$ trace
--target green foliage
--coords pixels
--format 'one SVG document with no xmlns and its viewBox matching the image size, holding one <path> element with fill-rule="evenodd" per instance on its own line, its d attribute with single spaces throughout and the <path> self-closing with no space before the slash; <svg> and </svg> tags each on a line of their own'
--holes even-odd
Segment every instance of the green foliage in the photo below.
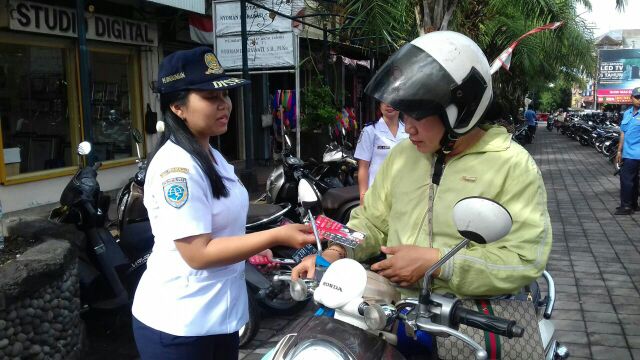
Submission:
<svg viewBox="0 0 640 360">
<path fill-rule="evenodd" d="M 407 42 L 417 37 L 417 30 L 413 4 L 411 0 L 338 0 L 337 4 L 345 15 L 350 16 L 340 29 L 340 37 L 342 41 L 357 45 L 366 47 L 375 51 L 384 50 L 391 53 Z"/>
<path fill-rule="evenodd" d="M 306 86 L 302 91 L 302 128 L 315 129 L 326 128 L 326 125 L 334 124 L 337 111 L 336 107 L 334 104 L 333 95 L 330 88 L 320 80 L 316 79 Z"/>
<path fill-rule="evenodd" d="M 561 107 L 565 109 L 571 107 L 571 87 L 565 84 L 561 84 L 556 86 L 547 88 L 540 93 L 538 104 L 538 110 L 542 112 L 554 112 Z"/>
</svg>

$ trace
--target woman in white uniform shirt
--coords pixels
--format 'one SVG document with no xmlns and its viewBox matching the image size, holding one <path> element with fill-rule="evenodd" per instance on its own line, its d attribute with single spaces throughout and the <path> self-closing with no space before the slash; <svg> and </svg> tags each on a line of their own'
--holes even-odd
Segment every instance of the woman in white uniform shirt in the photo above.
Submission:
<svg viewBox="0 0 640 360">
<path fill-rule="evenodd" d="M 354 157 L 358 159 L 358 181 L 361 203 L 366 192 L 373 182 L 376 174 L 380 166 L 392 148 L 403 139 L 408 138 L 408 134 L 405 132 L 404 125 L 399 119 L 399 112 L 388 104 L 380 103 L 380 109 L 382 116 L 377 122 L 364 127 L 360 136 L 355 152 Z"/>
<path fill-rule="evenodd" d="M 245 235 L 245 225 L 248 206 L 248 194 L 230 165 L 219 152 L 210 147 L 208 138 L 226 133 L 232 105 L 226 90 L 246 84 L 246 80 L 231 78 L 225 75 L 215 55 L 206 46 L 191 50 L 176 52 L 163 60 L 159 72 L 159 89 L 166 128 L 159 146 L 147 170 L 144 203 L 148 211 L 155 241 L 147 266 L 137 289 L 132 310 L 134 334 L 141 359 L 238 359 L 238 331 L 248 320 L 247 292 L 244 277 L 244 259 L 275 245 L 298 247 L 315 242 L 310 230 L 306 225 L 293 224 L 267 231 Z"/>
</svg>

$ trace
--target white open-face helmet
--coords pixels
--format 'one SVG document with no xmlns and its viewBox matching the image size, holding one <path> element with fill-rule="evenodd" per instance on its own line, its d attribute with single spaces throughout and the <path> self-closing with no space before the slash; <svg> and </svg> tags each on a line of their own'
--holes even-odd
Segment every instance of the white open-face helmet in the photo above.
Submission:
<svg viewBox="0 0 640 360">
<path fill-rule="evenodd" d="M 474 128 L 491 102 L 492 96 L 492 86 L 490 68 L 486 57 L 476 43 L 469 38 L 459 33 L 448 31 L 437 31 L 420 36 L 394 53 L 373 77 L 364 92 L 417 120 L 433 115 L 441 116 L 445 126 L 452 136 L 462 135 Z"/>
</svg>

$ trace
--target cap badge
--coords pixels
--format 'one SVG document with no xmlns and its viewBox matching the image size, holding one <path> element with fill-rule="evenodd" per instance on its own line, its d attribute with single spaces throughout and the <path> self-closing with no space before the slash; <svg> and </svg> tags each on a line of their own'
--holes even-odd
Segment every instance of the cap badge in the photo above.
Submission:
<svg viewBox="0 0 640 360">
<path fill-rule="evenodd" d="M 215 55 L 212 53 L 207 53 L 204 57 L 205 64 L 207 65 L 208 69 L 205 73 L 206 74 L 222 74 L 223 70 Z"/>
</svg>

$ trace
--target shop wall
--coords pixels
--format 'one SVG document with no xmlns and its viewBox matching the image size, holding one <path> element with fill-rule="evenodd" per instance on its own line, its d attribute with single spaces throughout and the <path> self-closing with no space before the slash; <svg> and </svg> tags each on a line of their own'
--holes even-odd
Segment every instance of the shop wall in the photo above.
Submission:
<svg viewBox="0 0 640 360">
<path fill-rule="evenodd" d="M 58 202 L 63 189 L 70 180 L 72 176 L 66 176 L 57 178 L 19 184 L 4 186 L 0 186 L 0 200 L 2 204 L 2 210 L 6 213 Z M 136 165 L 131 165 L 102 170 L 98 171 L 98 180 L 103 191 L 107 191 L 121 188 L 137 169 Z"/>
</svg>

